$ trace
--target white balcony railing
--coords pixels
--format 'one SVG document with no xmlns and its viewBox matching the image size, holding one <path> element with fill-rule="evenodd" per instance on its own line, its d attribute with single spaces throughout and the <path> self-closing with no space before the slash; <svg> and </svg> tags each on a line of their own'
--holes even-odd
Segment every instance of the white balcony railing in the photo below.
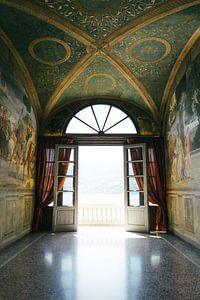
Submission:
<svg viewBox="0 0 200 300">
<path fill-rule="evenodd" d="M 124 223 L 124 206 L 119 204 L 114 204 L 116 205 L 110 204 L 103 205 L 101 204 L 92 205 L 94 204 L 79 204 L 78 209 L 78 221 L 79 225 L 123 225 Z"/>
</svg>

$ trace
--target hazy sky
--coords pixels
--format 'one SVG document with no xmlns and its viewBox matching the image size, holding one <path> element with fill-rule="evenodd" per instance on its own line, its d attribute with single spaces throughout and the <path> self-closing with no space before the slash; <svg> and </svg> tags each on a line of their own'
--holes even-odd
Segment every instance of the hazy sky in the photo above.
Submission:
<svg viewBox="0 0 200 300">
<path fill-rule="evenodd" d="M 123 193 L 123 184 L 124 180 L 123 169 L 123 146 L 80 146 L 79 149 L 79 193 L 92 193 L 90 194 L 99 193 Z"/>
</svg>

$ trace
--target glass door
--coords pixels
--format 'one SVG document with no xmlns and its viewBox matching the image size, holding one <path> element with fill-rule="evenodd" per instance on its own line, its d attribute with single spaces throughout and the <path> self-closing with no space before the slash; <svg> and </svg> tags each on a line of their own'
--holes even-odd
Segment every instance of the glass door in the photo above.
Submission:
<svg viewBox="0 0 200 300">
<path fill-rule="evenodd" d="M 148 204 L 147 197 L 146 163 L 146 159 L 145 144 L 140 144 L 136 145 L 130 145 L 124 146 L 124 162 L 125 184 L 125 229 L 128 231 L 149 232 Z"/>
<path fill-rule="evenodd" d="M 78 189 L 78 147 L 76 146 L 56 145 L 55 175 L 54 190 L 54 197 L 53 220 L 53 231 L 77 231 L 77 213 L 78 205 L 77 201 Z"/>
</svg>

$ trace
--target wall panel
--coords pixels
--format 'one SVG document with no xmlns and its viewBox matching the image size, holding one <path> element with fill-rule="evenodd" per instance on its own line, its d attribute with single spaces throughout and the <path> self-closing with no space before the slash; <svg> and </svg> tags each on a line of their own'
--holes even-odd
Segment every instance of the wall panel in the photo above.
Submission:
<svg viewBox="0 0 200 300">
<path fill-rule="evenodd" d="M 183 191 L 168 191 L 167 196 L 169 216 L 169 230 L 180 236 L 182 238 L 200 248 L 200 224 L 199 220 L 200 212 L 200 196 L 199 192 L 188 191 L 189 192 Z"/>
<path fill-rule="evenodd" d="M 11 190 L 7 189 L 1 191 L 0 204 L 0 249 L 3 248 L 31 231 L 34 203 L 34 192 L 27 190 Z"/>
</svg>

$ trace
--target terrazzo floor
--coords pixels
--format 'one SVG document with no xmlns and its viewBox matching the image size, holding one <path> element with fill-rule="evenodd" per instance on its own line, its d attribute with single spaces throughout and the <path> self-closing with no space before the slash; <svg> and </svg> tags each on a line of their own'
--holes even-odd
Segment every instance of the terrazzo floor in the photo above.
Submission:
<svg viewBox="0 0 200 300">
<path fill-rule="evenodd" d="M 167 299 L 171 300 L 188 299 L 200 299 L 200 250 L 196 249 L 179 239 L 171 235 L 164 235 L 160 236 L 125 232 L 120 228 L 111 228 L 83 227 L 76 233 L 43 233 L 29 235 L 4 250 L 0 254 L 0 300 L 28 299 L 40 300 L 102 300 Z"/>
</svg>

